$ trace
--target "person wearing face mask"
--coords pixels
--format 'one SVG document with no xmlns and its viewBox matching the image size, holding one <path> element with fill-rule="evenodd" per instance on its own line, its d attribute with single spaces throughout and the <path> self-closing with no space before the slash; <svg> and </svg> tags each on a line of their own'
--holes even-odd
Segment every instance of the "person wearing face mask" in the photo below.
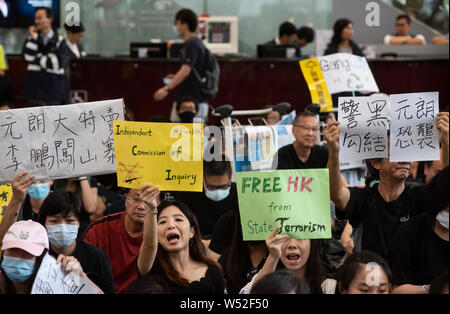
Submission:
<svg viewBox="0 0 450 314">
<path fill-rule="evenodd" d="M 426 190 L 426 203 L 428 207 L 428 211 L 415 217 L 403 225 L 393 237 L 388 253 L 388 261 L 393 272 L 395 285 L 394 293 L 428 293 L 430 282 L 440 274 L 449 269 L 449 197 L 448 193 L 449 187 L 449 167 L 447 166 L 432 179 Z"/>
<path fill-rule="evenodd" d="M 225 284 L 220 265 L 205 255 L 201 239 L 201 232 L 196 218 L 192 211 L 183 203 L 176 201 L 165 201 L 157 208 L 157 202 L 158 188 L 149 184 L 142 187 L 142 198 L 150 210 L 144 220 L 144 237 L 137 261 L 139 277 L 156 276 L 164 277 L 172 294 L 223 294 L 225 290 Z"/>
<path fill-rule="evenodd" d="M 192 97 L 190 96 L 184 96 L 177 101 L 176 110 L 177 114 L 179 118 L 179 122 L 184 123 L 193 123 L 196 115 L 198 111 L 198 104 L 196 100 Z"/>
<path fill-rule="evenodd" d="M 105 252 L 86 242 L 77 239 L 80 228 L 81 203 L 73 192 L 55 191 L 47 197 L 41 207 L 38 218 L 39 222 L 47 229 L 48 237 L 50 244 L 49 253 L 56 258 L 61 254 L 65 256 L 71 256 L 77 259 L 90 280 L 96 284 L 105 294 L 112 294 L 115 292 L 111 265 L 110 261 Z"/>
<path fill-rule="evenodd" d="M 203 161 L 204 192 L 180 192 L 175 194 L 175 199 L 185 203 L 194 213 L 197 218 L 204 239 L 209 239 L 213 233 L 218 219 L 224 214 L 232 210 L 237 198 L 236 184 L 231 181 L 232 174 L 231 163 L 227 160 L 225 156 L 222 156 L 220 161 Z"/>
<path fill-rule="evenodd" d="M 11 225 L 17 221 L 28 220 L 37 221 L 40 208 L 45 199 L 50 194 L 50 188 L 54 180 L 33 182 L 35 175 L 28 175 L 28 171 L 24 171 L 16 176 L 11 184 L 13 193 L 10 202 L 3 215 L 3 218 L 0 225 L 0 238 L 4 236 L 4 235 Z"/>
<path fill-rule="evenodd" d="M 0 271 L 0 294 L 29 294 L 36 274 L 43 257 L 46 253 L 49 247 L 46 229 L 38 223 L 29 220 L 27 221 L 20 221 L 13 224 L 2 238 L 2 246 L 3 254 Z"/>
</svg>

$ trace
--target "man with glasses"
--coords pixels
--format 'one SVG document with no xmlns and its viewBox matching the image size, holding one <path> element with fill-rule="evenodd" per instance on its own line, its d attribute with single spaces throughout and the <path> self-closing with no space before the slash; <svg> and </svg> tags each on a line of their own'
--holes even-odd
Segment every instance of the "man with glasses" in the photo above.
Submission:
<svg viewBox="0 0 450 314">
<path fill-rule="evenodd" d="M 87 228 L 83 240 L 95 246 L 100 249 L 104 250 L 111 262 L 116 293 L 120 293 L 133 281 L 137 279 L 136 262 L 143 238 L 143 228 L 144 218 L 149 209 L 141 199 L 141 190 L 137 189 L 130 189 L 127 194 L 124 211 L 103 217 L 95 221 Z"/>
<path fill-rule="evenodd" d="M 420 34 L 416 35 L 410 33 L 412 27 L 411 22 L 411 18 L 407 15 L 399 15 L 396 19 L 395 27 L 397 32 L 393 35 L 387 34 L 384 39 L 384 43 L 388 45 L 425 45 L 426 41 L 424 36 Z"/>
<path fill-rule="evenodd" d="M 285 169 L 301 169 L 322 168 L 326 168 L 328 159 L 328 152 L 327 148 L 316 144 L 319 136 L 319 123 L 314 113 L 307 111 L 298 114 L 293 123 L 293 134 L 295 138 L 295 142 L 279 149 L 273 161 L 272 169 L 282 170 Z"/>
</svg>

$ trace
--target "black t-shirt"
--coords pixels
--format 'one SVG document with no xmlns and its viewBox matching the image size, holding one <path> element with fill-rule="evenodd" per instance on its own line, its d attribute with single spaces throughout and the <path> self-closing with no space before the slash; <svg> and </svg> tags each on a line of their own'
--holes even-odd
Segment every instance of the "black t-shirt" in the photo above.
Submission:
<svg viewBox="0 0 450 314">
<path fill-rule="evenodd" d="M 204 74 L 205 62 L 206 55 L 205 52 L 205 48 L 201 40 L 196 37 L 193 37 L 186 42 L 184 47 L 180 50 L 181 58 L 181 65 L 189 65 L 193 69 L 195 68 L 201 76 Z M 206 98 L 202 92 L 200 83 L 194 73 L 192 70 L 189 75 L 177 88 L 177 93 L 176 100 L 187 95 L 195 98 L 199 102 L 205 102 Z"/>
<path fill-rule="evenodd" d="M 378 190 L 378 183 L 370 188 L 359 188 L 353 187 L 349 188 L 350 192 L 350 199 L 345 213 L 336 207 L 336 214 L 338 219 L 348 219 L 354 230 L 362 226 L 361 250 L 367 250 L 372 251 L 385 258 L 387 253 L 387 248 L 395 233 L 402 224 L 425 210 L 423 199 L 424 195 L 423 191 L 425 186 L 416 184 L 406 183 L 403 193 L 395 200 L 391 202 L 385 202 Z"/>
<path fill-rule="evenodd" d="M 106 294 L 114 294 L 115 292 L 113 277 L 112 272 L 112 267 L 109 259 L 106 255 L 105 252 L 86 242 L 77 240 L 76 248 L 72 256 L 78 260 L 83 270 L 89 278 L 91 280 Z M 50 249 L 50 254 L 56 258 L 57 254 Z"/>
<path fill-rule="evenodd" d="M 305 164 L 299 159 L 297 154 L 292 143 L 283 147 L 279 149 L 277 153 L 278 157 L 278 165 L 274 165 L 277 170 L 296 169 L 309 169 L 326 168 L 328 160 L 328 149 L 322 146 L 316 145 L 311 148 L 311 152 L 309 158 Z M 276 159 L 275 157 L 274 162 L 275 164 Z"/>
<path fill-rule="evenodd" d="M 211 240 L 209 247 L 209 249 L 218 254 L 222 254 L 231 244 L 234 230 L 235 222 L 235 215 L 234 211 L 228 211 L 220 217 L 216 224 Z"/>
<path fill-rule="evenodd" d="M 223 200 L 218 202 L 213 201 L 206 197 L 205 192 L 180 192 L 175 195 L 176 200 L 183 202 L 193 211 L 198 221 L 203 238 L 209 238 L 213 233 L 217 222 L 220 217 L 227 212 L 233 209 L 234 204 L 237 204 L 237 195 L 236 184 L 232 182 L 229 196 Z"/>
<path fill-rule="evenodd" d="M 445 271 L 449 269 L 449 242 L 439 237 L 433 230 L 434 221 L 426 212 L 415 217 L 401 226 L 395 235 L 390 245 L 387 259 L 394 276 L 394 282 L 399 285 L 404 284 L 423 285 L 430 284 L 432 280 Z"/>
<path fill-rule="evenodd" d="M 192 282 L 187 286 L 179 286 L 170 281 L 167 277 L 162 267 L 159 263 L 156 258 L 153 266 L 148 275 L 157 275 L 165 279 L 170 289 L 170 293 L 175 294 L 224 294 L 225 288 L 225 284 L 223 276 L 219 268 L 215 266 L 209 265 L 204 277 L 197 281 Z"/>
</svg>

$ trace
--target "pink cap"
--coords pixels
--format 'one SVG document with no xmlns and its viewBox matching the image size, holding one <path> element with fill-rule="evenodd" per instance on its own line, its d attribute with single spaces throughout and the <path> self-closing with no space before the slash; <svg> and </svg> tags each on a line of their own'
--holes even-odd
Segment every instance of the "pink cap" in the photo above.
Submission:
<svg viewBox="0 0 450 314">
<path fill-rule="evenodd" d="M 2 250 L 4 251 L 11 248 L 18 248 L 22 249 L 35 256 L 40 256 L 44 250 L 44 248 L 49 248 L 47 232 L 45 228 L 40 224 L 31 220 L 26 221 L 20 221 L 13 224 L 9 229 L 5 235 L 3 239 L 2 246 Z"/>
</svg>

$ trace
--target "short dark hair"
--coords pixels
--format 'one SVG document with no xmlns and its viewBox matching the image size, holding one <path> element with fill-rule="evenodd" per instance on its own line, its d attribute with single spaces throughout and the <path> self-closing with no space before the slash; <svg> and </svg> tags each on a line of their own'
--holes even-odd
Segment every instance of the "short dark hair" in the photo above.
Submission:
<svg viewBox="0 0 450 314">
<path fill-rule="evenodd" d="M 70 32 L 74 34 L 78 33 L 82 33 L 85 32 L 85 29 L 83 24 L 81 23 L 78 24 L 80 25 L 74 25 L 70 26 L 66 24 L 64 24 L 64 27 L 67 32 Z"/>
<path fill-rule="evenodd" d="M 179 98 L 176 103 L 176 111 L 178 112 L 182 103 L 187 102 L 193 102 L 195 104 L 195 108 L 198 113 L 198 102 L 194 97 L 190 96 L 183 96 Z"/>
<path fill-rule="evenodd" d="M 311 292 L 308 283 L 304 280 L 298 277 L 294 272 L 287 270 L 277 270 L 277 271 L 270 273 L 259 279 L 259 281 L 251 288 L 250 294 L 287 294 L 293 292 L 296 294 L 310 294 Z"/>
<path fill-rule="evenodd" d="M 279 26 L 279 37 L 281 37 L 285 35 L 290 36 L 297 33 L 297 30 L 295 25 L 290 22 L 286 22 L 288 21 L 284 22 Z"/>
<path fill-rule="evenodd" d="M 82 205 L 75 193 L 60 190 L 56 190 L 48 195 L 42 204 L 39 211 L 38 218 L 38 222 L 42 224 L 45 228 L 45 221 L 48 216 L 58 216 L 67 217 L 71 214 L 74 214 L 77 218 L 80 223 L 81 221 L 81 209 Z"/>
<path fill-rule="evenodd" d="M 353 253 L 347 257 L 344 263 L 337 273 L 337 280 L 340 285 L 340 290 L 347 290 L 350 284 L 358 274 L 361 269 L 361 264 L 375 263 L 382 268 L 386 275 L 388 279 L 389 283 L 392 283 L 392 274 L 388 264 L 384 258 L 377 254 L 373 252 L 369 251 L 362 251 Z"/>
<path fill-rule="evenodd" d="M 411 19 L 408 15 L 404 14 L 400 14 L 402 15 L 398 15 L 396 19 L 396 21 L 400 20 L 401 19 L 406 19 L 408 24 L 411 24 Z"/>
<path fill-rule="evenodd" d="M 204 160 L 203 164 L 204 176 L 222 176 L 226 174 L 227 175 L 231 178 L 232 174 L 232 170 L 230 161 L 226 157 L 225 155 L 222 155 L 221 160 L 217 161 L 216 160 L 208 161 Z"/>
<path fill-rule="evenodd" d="M 182 9 L 176 13 L 175 20 L 175 21 L 179 21 L 183 24 L 188 24 L 188 25 L 190 32 L 194 32 L 197 30 L 198 22 L 198 17 L 192 10 L 184 8 L 186 9 Z"/>
<path fill-rule="evenodd" d="M 301 112 L 297 114 L 293 122 L 293 125 L 295 125 L 301 117 L 316 117 L 316 114 L 309 111 L 303 111 L 305 112 Z"/>
<path fill-rule="evenodd" d="M 149 274 L 144 277 L 141 277 L 135 280 L 128 285 L 124 292 L 126 294 L 170 294 L 170 289 L 166 279 L 161 276 L 153 274 Z"/>
<path fill-rule="evenodd" d="M 297 34 L 298 39 L 302 39 L 302 38 L 306 39 L 307 43 L 313 42 L 315 38 L 315 32 L 312 28 L 304 26 L 298 29 Z"/>
<path fill-rule="evenodd" d="M 424 193 L 425 197 L 426 203 L 429 209 L 428 214 L 433 222 L 438 213 L 442 211 L 449 206 L 449 196 L 448 192 L 449 188 L 449 168 L 448 166 L 442 170 L 435 175 L 429 184 L 426 185 Z"/>
<path fill-rule="evenodd" d="M 52 19 L 54 18 L 54 12 L 52 8 L 48 7 L 38 7 L 35 9 L 35 13 L 40 10 L 45 10 L 46 12 L 46 14 L 47 18 Z"/>
</svg>

